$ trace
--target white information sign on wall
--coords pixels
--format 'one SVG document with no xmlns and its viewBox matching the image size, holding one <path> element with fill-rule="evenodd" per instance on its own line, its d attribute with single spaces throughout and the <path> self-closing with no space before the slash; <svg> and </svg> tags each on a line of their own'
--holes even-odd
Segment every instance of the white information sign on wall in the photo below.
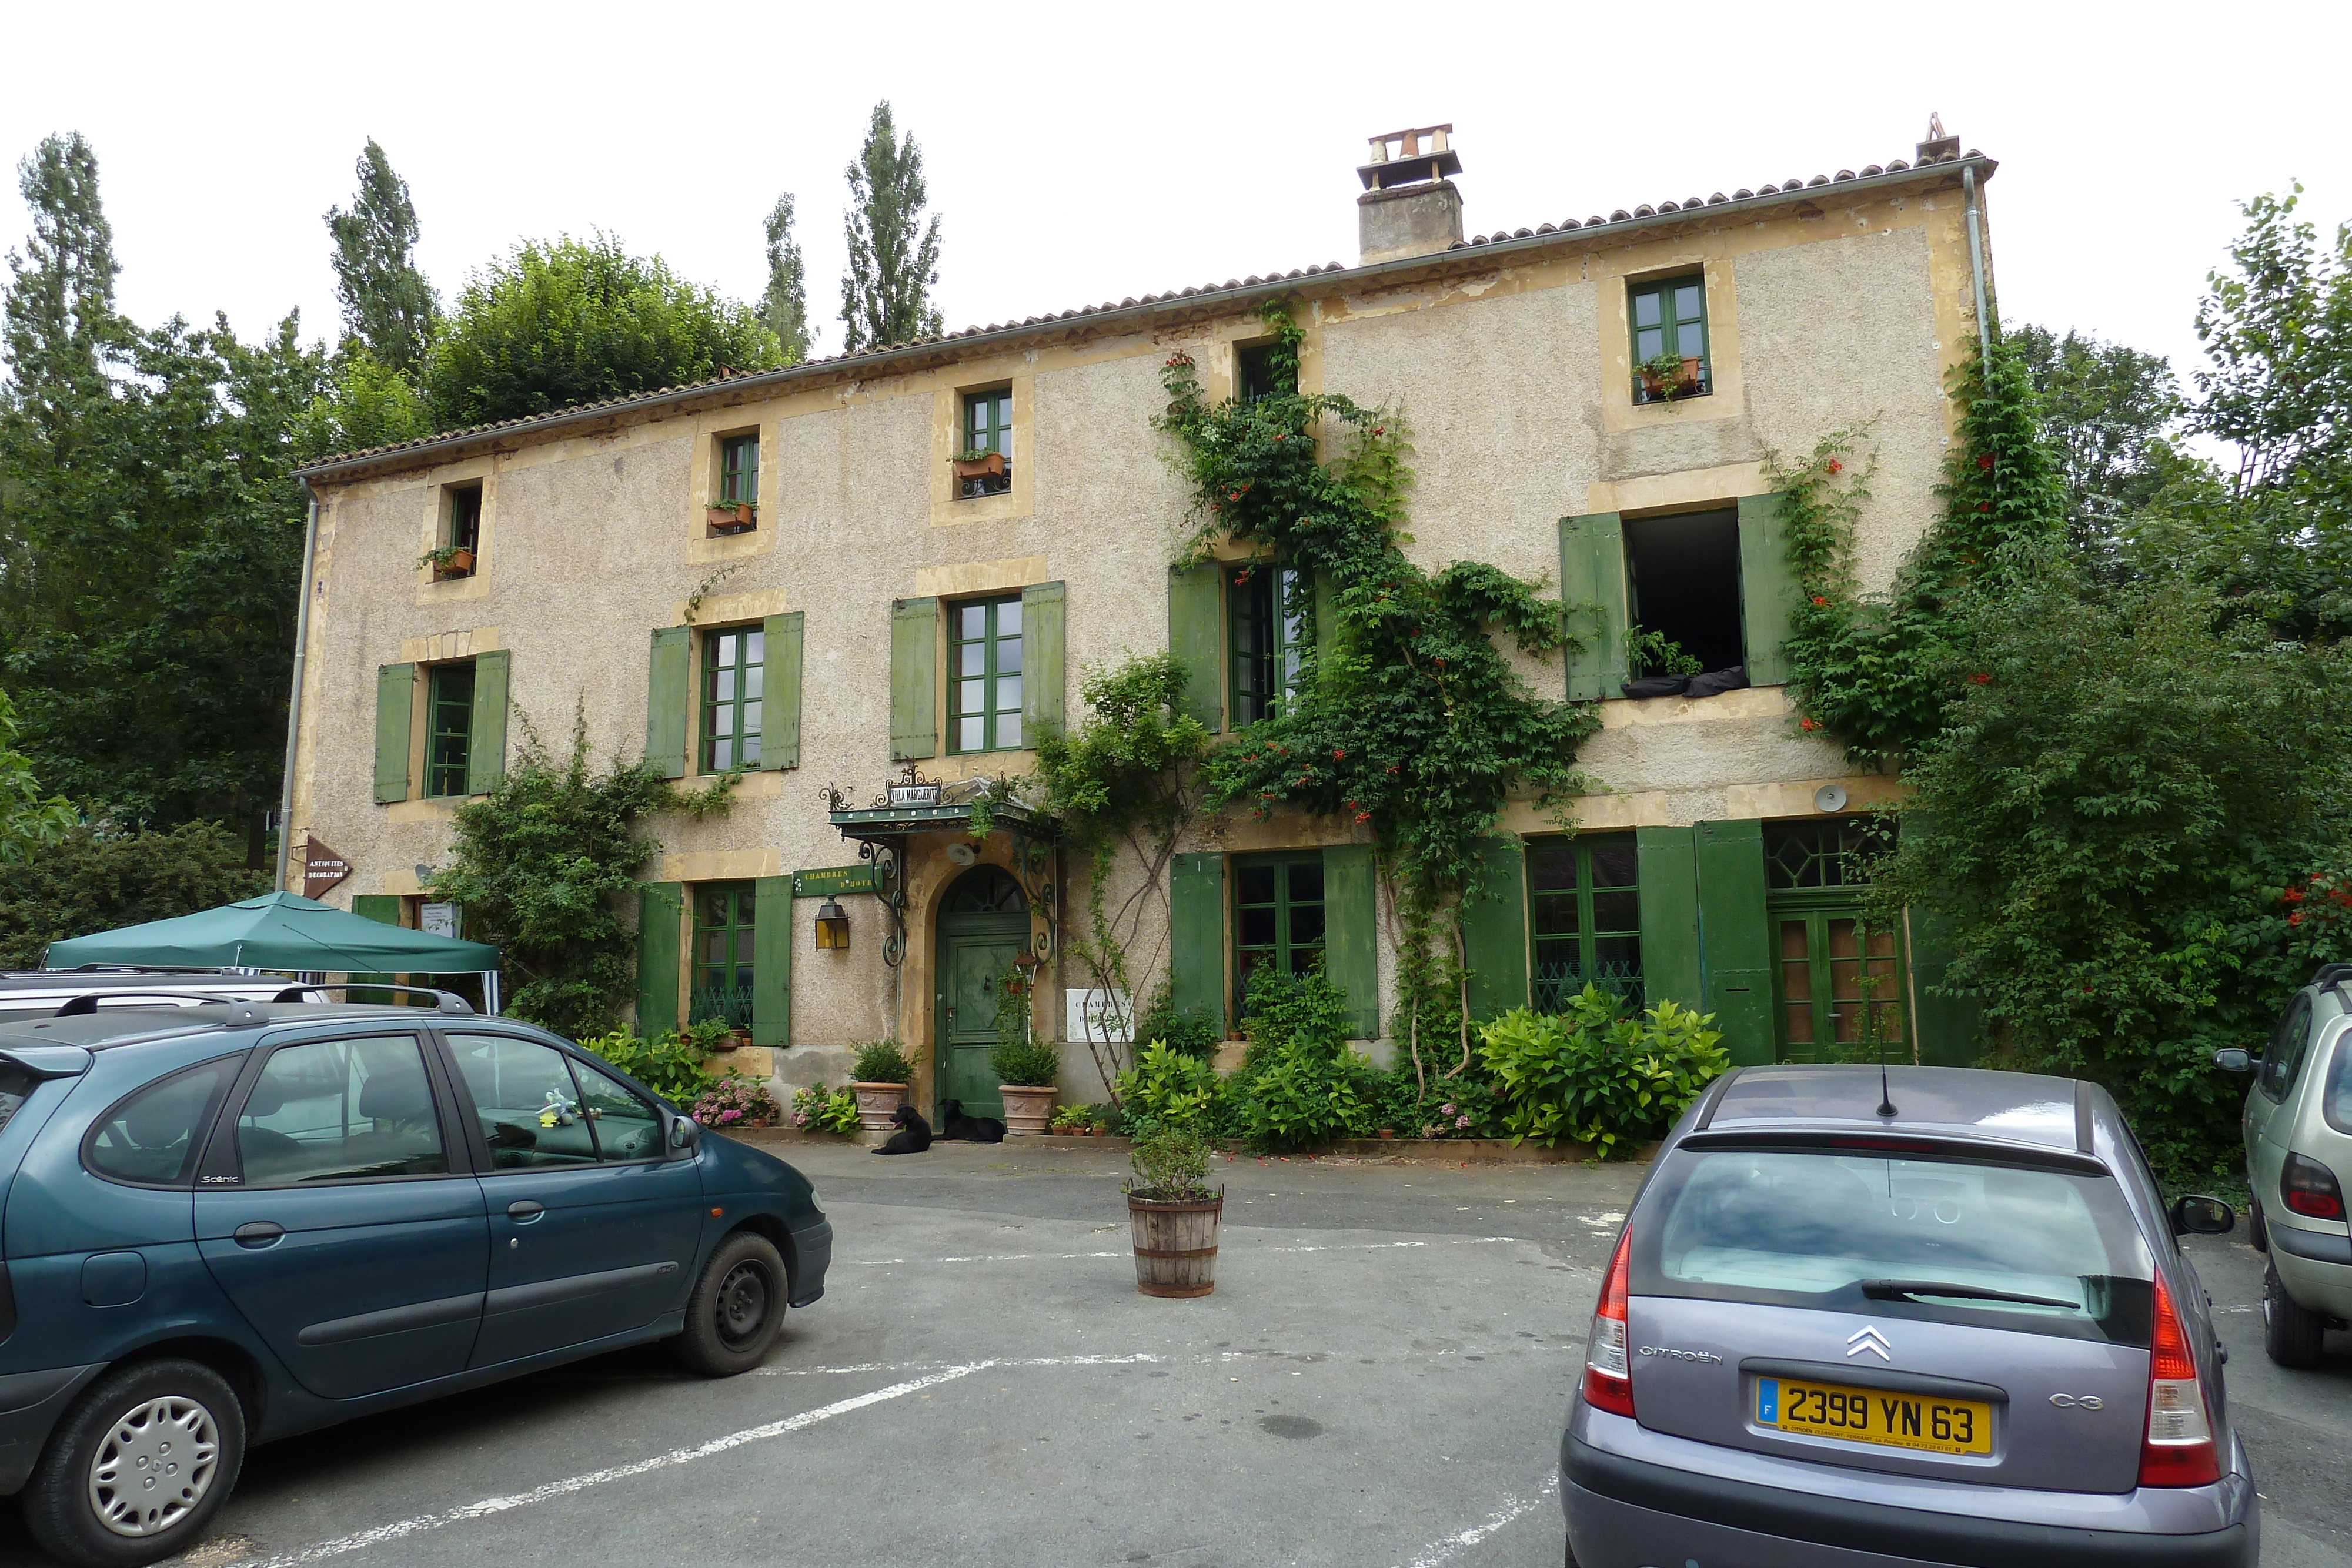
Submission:
<svg viewBox="0 0 2352 1568">
<path fill-rule="evenodd" d="M 1101 989 L 1071 989 L 1066 992 L 1067 1040 L 1103 1043 L 1126 1043 L 1131 1033 L 1132 998 L 1129 993 Z"/>
<path fill-rule="evenodd" d="M 429 935 L 455 939 L 459 936 L 460 919 L 460 906 L 455 903 L 438 902 L 425 902 L 419 907 L 419 929 Z"/>
</svg>

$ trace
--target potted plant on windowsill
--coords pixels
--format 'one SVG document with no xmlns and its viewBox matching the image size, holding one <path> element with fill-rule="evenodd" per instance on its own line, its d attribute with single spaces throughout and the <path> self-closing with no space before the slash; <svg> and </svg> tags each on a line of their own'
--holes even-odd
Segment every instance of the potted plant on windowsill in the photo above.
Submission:
<svg viewBox="0 0 2352 1568">
<path fill-rule="evenodd" d="M 748 531 L 756 527 L 757 506 L 756 502 L 722 500 L 709 505 L 706 509 L 707 520 L 712 533 L 719 535 L 731 535 Z"/>
<path fill-rule="evenodd" d="M 1662 353 L 1640 363 L 1637 368 L 1641 386 L 1646 399 L 1671 403 L 1676 397 L 1695 395 L 1701 390 L 1702 361 L 1696 357 L 1680 357 L 1668 353 Z"/>
<path fill-rule="evenodd" d="M 888 1130 L 896 1112 L 907 1103 L 916 1069 L 913 1055 L 896 1040 L 887 1039 L 857 1044 L 850 1087 L 856 1097 L 861 1124 L 868 1130 Z"/>
<path fill-rule="evenodd" d="M 972 449 L 958 454 L 950 459 L 957 478 L 961 480 L 1003 476 L 1007 470 L 1007 460 L 1001 451 L 983 449 Z"/>
<path fill-rule="evenodd" d="M 430 566 L 436 580 L 470 576 L 475 570 L 476 553 L 471 548 L 453 543 L 437 547 L 420 557 L 417 563 L 420 567 Z"/>
<path fill-rule="evenodd" d="M 1223 1192 L 1208 1186 L 1209 1142 L 1197 1128 L 1163 1124 L 1137 1137 L 1130 1155 L 1133 1176 L 1126 1185 L 1139 1293 L 1157 1297 L 1189 1298 L 1212 1294 Z"/>
</svg>

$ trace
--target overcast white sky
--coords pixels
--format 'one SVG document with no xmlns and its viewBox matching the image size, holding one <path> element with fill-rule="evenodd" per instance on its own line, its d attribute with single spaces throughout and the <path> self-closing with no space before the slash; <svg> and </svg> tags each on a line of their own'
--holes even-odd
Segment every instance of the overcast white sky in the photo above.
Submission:
<svg viewBox="0 0 2352 1568">
<path fill-rule="evenodd" d="M 60 5 L 6 0 L 0 148 L 13 161 L 49 132 L 80 129 L 97 148 L 129 312 L 142 320 L 224 310 L 248 338 L 299 306 L 307 336 L 332 335 L 337 321 L 322 213 L 351 199 L 353 159 L 373 134 L 410 183 L 423 225 L 422 264 L 447 299 L 472 268 L 522 237 L 605 228 L 691 277 L 748 298 L 765 285 L 761 221 L 778 191 L 797 192 L 822 352 L 837 350 L 843 171 L 879 97 L 919 139 L 944 238 L 940 293 L 950 328 L 1356 256 L 1355 168 L 1372 132 L 1451 120 L 1472 233 L 1908 158 L 1929 114 L 2003 163 L 1988 193 L 2004 319 L 2080 328 L 2195 365 L 2194 303 L 2238 225 L 2237 201 L 2300 178 L 2324 231 L 2352 215 L 2352 146 L 2334 78 L 2352 41 L 2352 5 L 2334 3 L 1855 5 Z M 20 245 L 26 221 L 12 180 L 0 202 L 0 246 Z"/>
</svg>

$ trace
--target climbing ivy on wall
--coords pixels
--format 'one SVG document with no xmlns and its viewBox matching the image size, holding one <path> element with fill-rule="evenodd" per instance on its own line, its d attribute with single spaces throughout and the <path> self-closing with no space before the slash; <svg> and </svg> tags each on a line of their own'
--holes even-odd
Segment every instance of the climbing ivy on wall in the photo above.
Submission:
<svg viewBox="0 0 2352 1568">
<path fill-rule="evenodd" d="M 1531 791 L 1540 808 L 1557 808 L 1586 785 L 1574 762 L 1579 744 L 1599 726 L 1592 709 L 1537 695 L 1496 644 L 1505 636 L 1524 654 L 1549 657 L 1569 643 L 1559 601 L 1539 596 L 1544 587 L 1474 560 L 1427 570 L 1406 557 L 1407 431 L 1398 413 L 1295 389 L 1301 330 L 1279 303 L 1259 312 L 1274 334 L 1274 396 L 1209 403 L 1190 355 L 1172 355 L 1162 371 L 1170 403 L 1155 423 L 1177 441 L 1177 465 L 1191 485 L 1198 525 L 1186 551 L 1197 562 L 1222 538 L 1242 541 L 1324 583 L 1316 610 L 1331 622 L 1319 627 L 1284 711 L 1209 754 L 1202 768 L 1206 808 L 1241 807 L 1265 817 L 1279 805 L 1368 827 L 1404 925 L 1400 976 L 1404 1029 L 1415 1052 L 1436 1015 L 1462 1033 L 1459 898 L 1479 886 L 1479 850 L 1515 788 Z"/>
</svg>

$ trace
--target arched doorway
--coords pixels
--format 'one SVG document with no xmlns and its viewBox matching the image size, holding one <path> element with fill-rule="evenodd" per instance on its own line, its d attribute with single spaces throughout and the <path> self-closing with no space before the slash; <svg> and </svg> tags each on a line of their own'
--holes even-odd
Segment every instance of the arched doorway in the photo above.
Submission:
<svg viewBox="0 0 2352 1568">
<path fill-rule="evenodd" d="M 967 1114 L 1003 1117 L 997 1078 L 988 1066 L 988 1054 L 996 1042 L 995 1018 L 1001 979 L 1030 943 L 1030 915 L 1019 884 L 1004 868 L 982 864 L 961 875 L 941 898 L 937 917 L 935 1029 L 935 1126 L 946 1099 L 961 1100 Z"/>
</svg>

